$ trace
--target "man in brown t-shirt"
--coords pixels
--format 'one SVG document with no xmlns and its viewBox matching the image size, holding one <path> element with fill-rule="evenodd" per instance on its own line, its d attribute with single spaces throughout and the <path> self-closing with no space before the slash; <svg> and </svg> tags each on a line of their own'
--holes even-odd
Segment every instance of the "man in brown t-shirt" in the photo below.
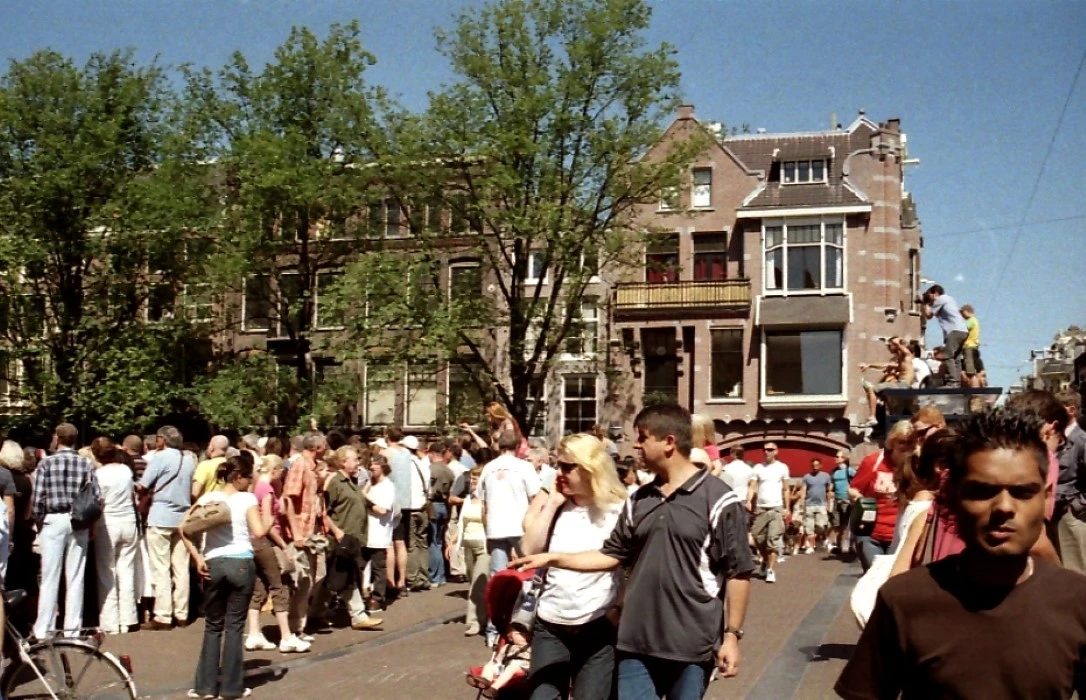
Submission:
<svg viewBox="0 0 1086 700">
<path fill-rule="evenodd" d="M 959 436 L 948 456 L 948 500 L 966 547 L 962 553 L 893 578 L 882 587 L 873 613 L 854 654 L 835 685 L 836 692 L 846 699 L 966 697 L 987 698 L 1066 698 L 1086 692 L 1086 577 L 1029 556 L 1043 528 L 1046 496 L 1047 450 L 1039 438 L 1040 419 L 1010 410 L 995 410 L 974 416 L 955 429 Z"/>
</svg>

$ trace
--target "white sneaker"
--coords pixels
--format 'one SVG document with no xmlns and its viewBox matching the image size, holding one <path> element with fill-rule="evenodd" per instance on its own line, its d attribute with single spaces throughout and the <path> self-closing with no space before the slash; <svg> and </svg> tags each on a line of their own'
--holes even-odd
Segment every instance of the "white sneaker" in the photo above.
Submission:
<svg viewBox="0 0 1086 700">
<path fill-rule="evenodd" d="M 279 651 L 284 654 L 291 653 L 304 653 L 310 650 L 311 644 L 298 638 L 297 636 L 292 636 L 281 641 L 278 647 Z"/>
<path fill-rule="evenodd" d="M 766 572 L 765 581 L 768 583 L 776 583 L 776 578 L 774 570 L 768 569 Z"/>
<path fill-rule="evenodd" d="M 294 635 L 295 638 L 303 642 L 307 643 L 311 643 L 316 639 L 311 635 L 307 634 L 303 632 L 299 632 Z"/>
<path fill-rule="evenodd" d="M 804 553 L 810 555 L 808 554 L 813 554 L 815 550 L 813 547 L 808 546 L 804 549 Z"/>
<path fill-rule="evenodd" d="M 250 651 L 270 651 L 276 649 L 276 645 L 268 640 L 262 635 L 251 635 L 246 638 L 244 645 L 245 650 Z"/>
</svg>

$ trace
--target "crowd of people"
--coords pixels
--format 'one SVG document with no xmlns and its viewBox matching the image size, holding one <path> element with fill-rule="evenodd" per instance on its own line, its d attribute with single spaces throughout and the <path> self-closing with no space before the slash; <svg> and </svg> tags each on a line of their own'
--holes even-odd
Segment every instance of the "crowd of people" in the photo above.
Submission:
<svg viewBox="0 0 1086 700">
<path fill-rule="evenodd" d="M 1076 361 L 1077 391 L 1018 393 L 1006 405 L 951 426 L 929 406 L 888 429 L 884 446 L 853 465 L 843 449 L 829 466 L 816 457 L 798 471 L 781 461 L 776 442 L 765 442 L 762 462 L 748 463 L 744 446 L 722 456 L 707 420 L 672 404 L 645 408 L 635 420 L 634 453 L 622 459 L 604 430 L 569 436 L 553 447 L 525 437 L 514 419 L 498 404 L 489 405 L 487 431 L 464 425 L 456 438 L 418 438 L 390 425 L 379 439 L 315 430 L 289 438 L 215 435 L 202 450 L 171 426 L 115 443 L 101 436 L 82 449 L 74 425 L 57 425 L 49 451 L 26 449 L 9 440 L 0 445 L 0 554 L 6 586 L 37 592 L 37 617 L 19 621 L 35 638 L 74 633 L 93 620 L 104 632 L 161 631 L 190 624 L 195 599 L 206 621 L 191 698 L 244 698 L 244 651 L 304 653 L 340 608 L 352 630 L 380 630 L 382 611 L 413 594 L 455 581 L 468 583 L 464 635 L 482 636 L 493 657 L 467 679 L 489 698 L 511 683 L 522 683 L 531 697 L 702 697 L 712 677 L 738 674 L 750 579 L 776 582 L 778 563 L 798 553 L 855 551 L 865 572 L 851 602 L 864 634 L 836 689 L 845 697 L 924 697 L 979 681 L 1002 656 L 995 652 L 967 668 L 967 652 L 936 643 L 940 609 L 948 620 L 987 639 L 1023 632 L 1013 614 L 1026 604 L 1053 611 L 1029 580 L 1067 606 L 1086 595 L 1086 579 L 1060 570 L 1086 571 L 1086 434 L 1079 416 L 1086 389 L 1086 355 Z M 1030 613 L 1046 678 L 1002 680 L 1025 696 L 1063 697 L 1055 688 L 1076 687 L 1086 675 L 1065 676 L 1051 659 L 1067 659 L 1069 643 L 1086 645 L 1086 617 Z M 514 615 L 491 620 L 485 600 L 488 585 L 522 570 L 534 573 L 518 590 Z M 89 522 L 78 512 L 88 495 L 100 504 L 100 516 Z M 927 653 L 960 665 L 949 669 L 924 662 Z M 274 627 L 262 627 L 262 612 L 274 615 Z M 1077 646 L 1070 669 L 1083 671 Z"/>
</svg>

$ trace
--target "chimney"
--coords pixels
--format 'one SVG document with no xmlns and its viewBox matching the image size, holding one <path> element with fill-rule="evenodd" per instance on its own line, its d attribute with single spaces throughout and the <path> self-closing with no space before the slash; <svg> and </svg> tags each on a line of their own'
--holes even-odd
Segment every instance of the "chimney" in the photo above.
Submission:
<svg viewBox="0 0 1086 700">
<path fill-rule="evenodd" d="M 692 119 L 694 116 L 694 105 L 688 104 L 683 104 L 678 107 L 678 119 Z"/>
<path fill-rule="evenodd" d="M 886 128 L 889 132 L 894 133 L 900 133 L 900 118 L 890 118 L 886 124 Z"/>
</svg>

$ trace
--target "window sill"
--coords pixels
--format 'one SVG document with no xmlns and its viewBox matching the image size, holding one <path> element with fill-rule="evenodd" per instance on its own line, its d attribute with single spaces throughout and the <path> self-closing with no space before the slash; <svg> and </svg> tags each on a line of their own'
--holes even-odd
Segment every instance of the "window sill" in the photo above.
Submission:
<svg viewBox="0 0 1086 700">
<path fill-rule="evenodd" d="M 710 205 L 708 206 L 694 206 L 689 209 L 693 212 L 713 212 L 716 210 L 714 206 Z"/>
<path fill-rule="evenodd" d="M 848 294 L 847 288 L 833 288 L 822 290 L 801 290 L 791 291 L 765 290 L 762 295 L 770 297 L 807 296 L 844 296 Z"/>
<path fill-rule="evenodd" d="M 593 353 L 575 354 L 561 353 L 556 356 L 556 360 L 560 362 L 578 362 L 593 361 L 598 358 L 598 353 L 594 352 Z"/>
<path fill-rule="evenodd" d="M 746 405 L 746 400 L 740 396 L 741 397 L 717 398 L 713 398 L 703 401 L 705 405 Z"/>
<path fill-rule="evenodd" d="M 761 405 L 768 408 L 778 407 L 783 408 L 845 408 L 848 404 L 848 398 L 840 395 L 822 395 L 814 396 L 792 395 L 776 395 L 772 396 L 763 396 L 759 399 Z"/>
</svg>

